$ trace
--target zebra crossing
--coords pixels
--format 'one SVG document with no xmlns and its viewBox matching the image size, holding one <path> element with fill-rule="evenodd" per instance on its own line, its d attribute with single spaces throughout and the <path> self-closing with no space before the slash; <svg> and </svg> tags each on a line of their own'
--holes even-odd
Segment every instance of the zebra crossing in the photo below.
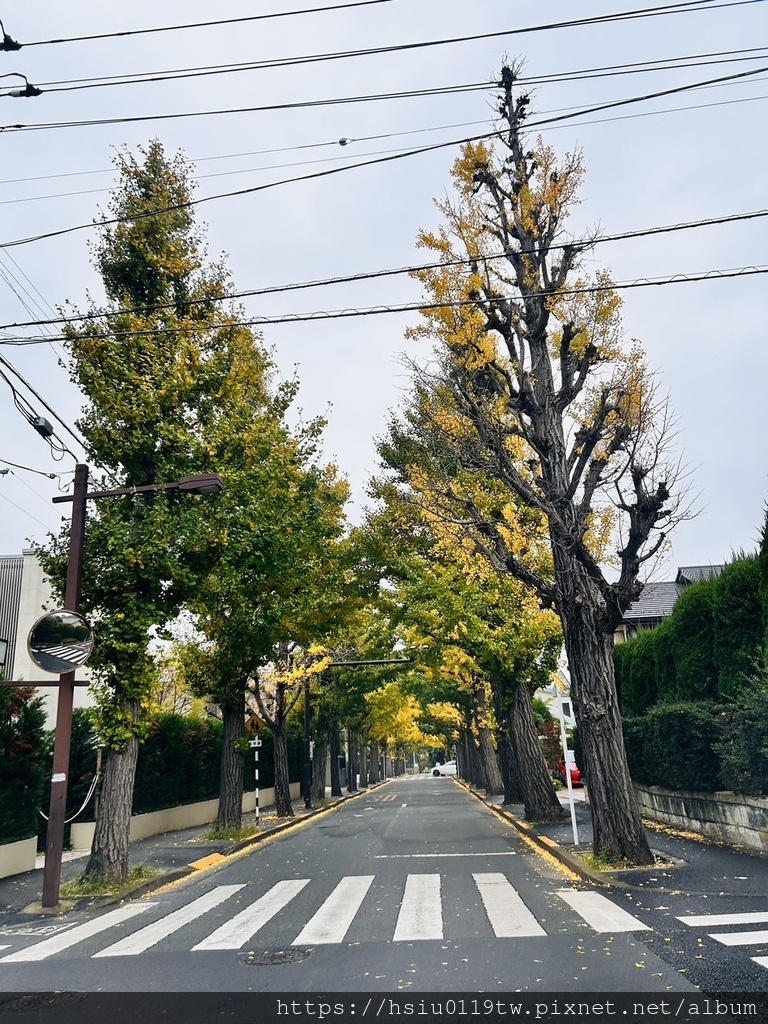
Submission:
<svg viewBox="0 0 768 1024">
<path fill-rule="evenodd" d="M 257 896 L 253 882 L 216 886 L 186 904 L 143 925 L 142 919 L 160 913 L 163 903 L 150 901 L 121 906 L 89 921 L 73 925 L 32 944 L 0 956 L 0 964 L 35 962 L 66 953 L 97 959 L 137 956 L 167 941 L 169 948 L 197 953 L 203 951 L 239 950 L 253 941 L 273 918 L 279 925 L 281 913 L 302 894 L 321 896 L 319 879 L 283 879 Z M 344 876 L 320 904 L 298 931 L 294 914 L 285 919 L 294 922 L 289 935 L 287 922 L 283 927 L 282 945 L 313 946 L 344 943 L 372 888 L 376 875 Z M 466 880 L 479 897 L 476 913 L 485 915 L 486 925 L 497 939 L 546 938 L 547 931 L 503 872 L 475 872 Z M 439 873 L 408 873 L 401 890 L 394 931 L 385 938 L 393 943 L 443 940 L 445 932 L 442 877 Z M 647 926 L 599 892 L 562 889 L 555 894 L 587 926 L 598 933 L 648 930 Z M 219 924 L 227 903 L 237 894 L 257 897 Z M 214 926 L 202 940 L 198 929 L 185 930 L 219 909 Z M 107 944 L 94 950 L 94 943 L 106 939 Z"/>
<path fill-rule="evenodd" d="M 677 919 L 691 928 L 719 928 L 729 926 L 742 926 L 768 923 L 768 911 L 681 916 Z M 719 932 L 708 932 L 708 936 L 723 945 L 730 946 L 768 945 L 768 929 L 746 930 Z M 751 958 L 753 962 L 764 968 L 768 968 L 768 956 L 756 956 Z"/>
</svg>

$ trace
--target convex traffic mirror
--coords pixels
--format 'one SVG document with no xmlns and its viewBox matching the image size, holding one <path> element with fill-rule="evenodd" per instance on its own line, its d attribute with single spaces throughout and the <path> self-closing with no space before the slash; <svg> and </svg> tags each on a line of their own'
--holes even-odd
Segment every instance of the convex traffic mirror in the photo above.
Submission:
<svg viewBox="0 0 768 1024">
<path fill-rule="evenodd" d="M 93 635 L 88 622 L 79 614 L 62 609 L 49 612 L 35 623 L 28 636 L 28 651 L 33 662 L 44 671 L 57 674 L 70 672 L 85 664 L 92 653 L 93 645 Z"/>
</svg>

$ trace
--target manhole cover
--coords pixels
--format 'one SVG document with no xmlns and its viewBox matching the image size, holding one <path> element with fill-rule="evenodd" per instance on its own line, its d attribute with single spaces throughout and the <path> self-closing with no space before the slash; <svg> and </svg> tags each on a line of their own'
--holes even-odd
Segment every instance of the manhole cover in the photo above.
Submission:
<svg viewBox="0 0 768 1024">
<path fill-rule="evenodd" d="M 55 993 L 35 993 L 16 996 L 12 996 L 4 1000 L 0 998 L 0 1015 L 4 1014 L 34 1012 L 45 1009 L 56 1008 L 80 1002 L 86 998 L 86 993 L 78 992 L 57 992 Z"/>
<path fill-rule="evenodd" d="M 249 966 L 266 966 L 295 963 L 300 962 L 309 957 L 313 951 L 312 949 L 287 949 L 285 950 L 263 950 L 256 952 L 249 952 L 239 956 L 239 963 Z"/>
</svg>

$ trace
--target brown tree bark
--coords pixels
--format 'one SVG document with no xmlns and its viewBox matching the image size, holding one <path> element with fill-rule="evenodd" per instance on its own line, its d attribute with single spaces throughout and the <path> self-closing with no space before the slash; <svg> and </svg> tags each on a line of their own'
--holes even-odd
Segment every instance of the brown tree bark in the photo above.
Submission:
<svg viewBox="0 0 768 1024">
<path fill-rule="evenodd" d="M 377 741 L 372 741 L 370 745 L 369 782 L 374 785 L 380 781 L 379 761 L 380 757 L 379 745 Z"/>
<path fill-rule="evenodd" d="M 364 738 L 361 737 L 362 741 L 360 745 L 359 758 L 359 763 L 360 767 L 359 774 L 359 789 L 368 789 L 368 750 Z"/>
<path fill-rule="evenodd" d="M 476 728 L 479 771 L 479 783 L 489 796 L 503 793 L 504 789 L 502 778 L 491 737 L 491 730 L 488 723 L 489 718 L 486 689 L 484 681 L 474 677 L 472 686 L 473 704 L 473 712 Z"/>
<path fill-rule="evenodd" d="M 242 805 L 244 782 L 243 754 L 236 749 L 236 743 L 243 738 L 245 715 L 245 695 L 243 687 L 233 688 L 228 701 L 222 709 L 223 721 L 223 732 L 221 758 L 221 775 L 219 803 L 216 824 L 217 829 L 239 828 L 242 823 Z"/>
<path fill-rule="evenodd" d="M 341 750 L 340 733 L 338 725 L 334 724 L 330 728 L 329 740 L 331 765 L 330 764 L 331 787 L 331 795 L 337 797 L 342 795 L 342 790 L 340 770 L 340 756 Z"/>
<path fill-rule="evenodd" d="M 86 878 L 97 879 L 105 883 L 123 884 L 128 876 L 130 821 L 133 802 L 133 793 L 139 745 L 138 739 L 134 734 L 127 747 L 121 750 L 107 749 L 105 758 L 100 805 L 101 811 L 96 823 L 90 856 L 84 872 Z M 103 808 L 109 808 L 109 814 L 103 814 Z"/>
<path fill-rule="evenodd" d="M 357 782 L 358 768 L 358 741 L 357 734 L 351 729 L 347 729 L 347 791 L 350 793 L 357 792 L 358 788 Z"/>
<path fill-rule="evenodd" d="M 531 692 L 526 685 L 521 684 L 516 687 L 508 717 L 510 729 L 511 745 L 523 800 L 526 818 L 532 821 L 544 821 L 557 820 L 566 816 L 555 791 L 538 737 L 533 713 Z"/>
<path fill-rule="evenodd" d="M 313 770 L 311 791 L 313 802 L 319 803 L 325 799 L 326 779 L 329 744 L 329 739 L 326 731 L 322 731 L 318 728 L 315 739 L 312 763 Z"/>
<path fill-rule="evenodd" d="M 275 804 L 277 817 L 293 817 L 294 813 L 290 793 L 290 784 L 288 760 L 287 731 L 284 721 L 280 726 L 273 726 L 274 751 L 274 772 Z"/>
</svg>

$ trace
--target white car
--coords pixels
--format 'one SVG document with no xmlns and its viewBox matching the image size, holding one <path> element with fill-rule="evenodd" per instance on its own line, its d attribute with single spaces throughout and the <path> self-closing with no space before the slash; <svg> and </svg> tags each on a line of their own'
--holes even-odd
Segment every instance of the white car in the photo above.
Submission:
<svg viewBox="0 0 768 1024">
<path fill-rule="evenodd" d="M 457 776 L 457 768 L 455 759 L 442 764 L 439 764 L 434 767 L 431 774 L 435 777 L 446 776 Z"/>
</svg>

